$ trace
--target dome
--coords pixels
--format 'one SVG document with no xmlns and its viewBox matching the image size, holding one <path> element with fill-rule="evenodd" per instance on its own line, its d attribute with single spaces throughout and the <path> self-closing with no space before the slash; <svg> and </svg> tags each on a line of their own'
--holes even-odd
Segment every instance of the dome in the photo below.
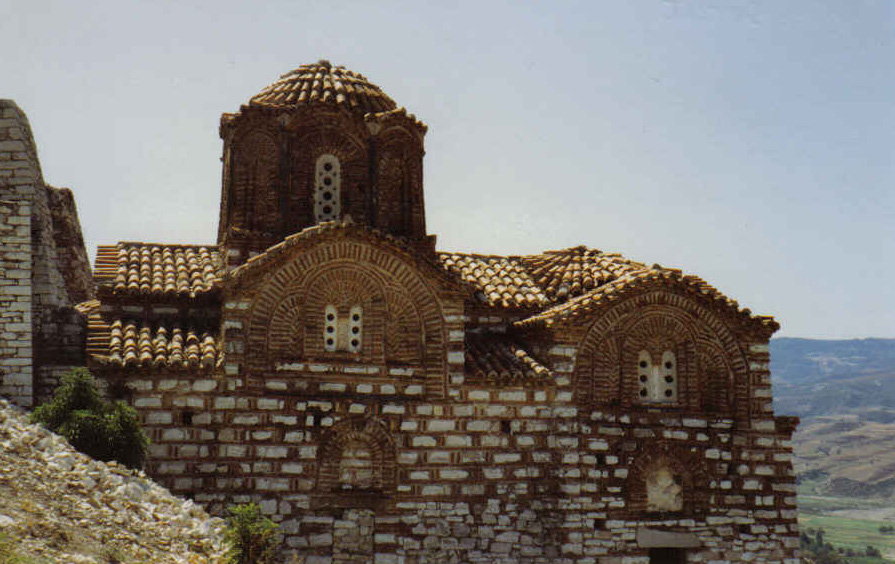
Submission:
<svg viewBox="0 0 895 564">
<path fill-rule="evenodd" d="M 249 106 L 284 107 L 308 105 L 322 103 L 347 106 L 353 109 L 358 109 L 365 113 L 373 113 L 394 110 L 397 104 L 377 86 L 369 81 L 362 75 L 340 66 L 334 66 L 328 61 L 322 60 L 316 63 L 303 65 L 285 74 L 250 99 Z"/>
</svg>

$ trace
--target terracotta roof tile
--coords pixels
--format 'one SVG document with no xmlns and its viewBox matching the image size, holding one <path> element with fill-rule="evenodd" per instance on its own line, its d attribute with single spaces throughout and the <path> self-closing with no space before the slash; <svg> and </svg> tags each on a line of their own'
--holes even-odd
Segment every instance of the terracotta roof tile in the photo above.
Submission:
<svg viewBox="0 0 895 564">
<path fill-rule="evenodd" d="M 95 278 L 98 285 L 108 287 L 115 295 L 142 295 L 192 297 L 209 292 L 217 284 L 222 266 L 221 256 L 216 246 L 170 245 L 122 242 L 114 246 L 99 246 L 95 268 Z"/>
<path fill-rule="evenodd" d="M 465 368 L 468 375 L 473 381 L 477 380 L 500 384 L 546 383 L 552 380 L 552 373 L 506 335 L 491 333 L 486 334 L 466 333 L 466 357 Z"/>
<path fill-rule="evenodd" d="M 396 103 L 377 86 L 366 79 L 363 75 L 349 70 L 342 66 L 335 66 L 323 60 L 316 63 L 301 65 L 296 69 L 284 74 L 276 81 L 266 87 L 249 101 L 250 106 L 284 107 L 289 106 L 309 105 L 317 103 L 339 105 L 344 105 L 368 113 L 386 112 L 396 109 Z"/>
<path fill-rule="evenodd" d="M 88 316 L 93 313 L 99 311 L 101 303 L 98 299 L 88 300 L 89 301 L 82 302 L 74 306 L 76 310 L 80 313 Z"/>
<path fill-rule="evenodd" d="M 448 270 L 460 275 L 463 280 L 475 286 L 488 304 L 506 308 L 533 308 L 546 307 L 582 294 L 615 279 L 628 272 L 646 269 L 645 265 L 627 259 L 617 254 L 609 254 L 583 246 L 527 256 L 492 256 L 452 253 L 440 253 L 439 258 Z"/>
<path fill-rule="evenodd" d="M 537 314 L 514 323 L 518 328 L 540 324 L 551 325 L 558 321 L 586 314 L 595 308 L 626 295 L 629 291 L 639 289 L 653 283 L 664 281 L 674 282 L 678 286 L 683 285 L 715 302 L 719 305 L 735 311 L 740 315 L 756 322 L 772 332 L 780 327 L 773 318 L 765 316 L 753 316 L 749 309 L 740 309 L 737 302 L 725 296 L 719 291 L 699 277 L 691 275 L 683 275 L 680 270 L 662 268 L 655 266 L 649 269 L 629 271 L 616 279 L 568 301 L 549 308 Z"/>
<path fill-rule="evenodd" d="M 581 295 L 593 289 L 613 280 L 626 273 L 646 269 L 645 265 L 625 258 L 618 254 L 608 254 L 595 249 L 580 246 L 563 250 L 545 252 L 539 255 L 525 256 L 522 260 L 550 300 L 557 302 Z"/>
<path fill-rule="evenodd" d="M 207 370 L 215 367 L 220 357 L 219 347 L 213 335 L 208 331 L 200 331 L 190 328 L 186 328 L 175 322 L 151 324 L 139 321 L 116 319 L 107 324 L 93 318 L 93 324 L 89 323 L 88 350 L 100 363 L 126 367 L 183 369 L 192 368 Z"/>
<path fill-rule="evenodd" d="M 529 308 L 533 309 L 543 307 L 551 303 L 541 288 L 535 281 L 527 270 L 523 261 L 518 257 L 488 256 L 453 253 L 439 253 L 439 258 L 446 269 L 460 276 L 462 280 L 473 285 L 481 294 L 484 301 L 490 305 L 508 308 Z"/>
</svg>

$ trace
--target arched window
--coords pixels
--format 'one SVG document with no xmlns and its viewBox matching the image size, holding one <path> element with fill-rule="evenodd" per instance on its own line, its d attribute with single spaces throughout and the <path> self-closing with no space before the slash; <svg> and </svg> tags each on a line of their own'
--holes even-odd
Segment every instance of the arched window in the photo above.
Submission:
<svg viewBox="0 0 895 564">
<path fill-rule="evenodd" d="M 340 314 L 339 309 L 336 305 L 330 304 L 324 308 L 324 332 L 323 336 L 324 342 L 324 350 L 332 352 L 337 351 L 345 351 L 356 353 L 361 352 L 363 339 L 363 309 L 361 305 L 352 305 L 346 315 L 344 311 Z"/>
<path fill-rule="evenodd" d="M 662 352 L 660 364 L 654 364 L 652 356 L 649 351 L 641 350 L 638 355 L 637 370 L 639 385 L 639 396 L 642 402 L 663 403 L 677 403 L 678 380 L 677 375 L 677 364 L 675 355 L 672 351 L 666 350 Z"/>
<path fill-rule="evenodd" d="M 337 220 L 341 214 L 341 198 L 340 194 L 341 180 L 341 166 L 338 158 L 331 154 L 323 154 L 316 160 L 315 173 L 314 210 L 316 223 Z"/>
</svg>

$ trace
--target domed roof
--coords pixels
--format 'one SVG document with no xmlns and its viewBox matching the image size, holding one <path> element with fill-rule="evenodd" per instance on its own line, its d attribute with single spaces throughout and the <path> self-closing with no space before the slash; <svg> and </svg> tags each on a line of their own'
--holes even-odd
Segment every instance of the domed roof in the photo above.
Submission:
<svg viewBox="0 0 895 564">
<path fill-rule="evenodd" d="M 358 109 L 365 113 L 373 113 L 394 110 L 398 105 L 378 87 L 369 81 L 362 75 L 340 66 L 334 66 L 328 61 L 322 60 L 316 63 L 302 65 L 296 69 L 285 74 L 250 99 L 249 105 L 254 106 L 281 107 L 298 106 L 324 103 L 337 105 L 342 104 Z"/>
</svg>

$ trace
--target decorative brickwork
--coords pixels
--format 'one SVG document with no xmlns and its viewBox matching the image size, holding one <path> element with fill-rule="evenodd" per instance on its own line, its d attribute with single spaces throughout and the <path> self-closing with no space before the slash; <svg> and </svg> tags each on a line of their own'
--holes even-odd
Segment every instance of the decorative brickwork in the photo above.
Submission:
<svg viewBox="0 0 895 564">
<path fill-rule="evenodd" d="M 695 276 L 583 247 L 512 257 L 436 252 L 425 227 L 422 181 L 423 125 L 362 76 L 322 61 L 288 73 L 220 122 L 225 151 L 218 246 L 127 244 L 100 248 L 97 260 L 98 299 L 78 307 L 88 319 L 88 362 L 113 394 L 130 399 L 152 441 L 147 470 L 157 481 L 221 514 L 229 504 L 255 501 L 281 527 L 284 559 L 305 563 L 646 564 L 657 561 L 798 563 L 798 526 L 790 438 L 798 420 L 773 414 L 767 343 L 777 322 L 751 313 Z M 29 290 L 10 300 L 0 321 L 9 332 L 28 327 L 27 316 L 45 297 Z M 0 215 L 21 226 L 1 232 L 10 244 L 24 244 L 34 215 L 20 200 L 0 204 Z M 11 250 L 0 257 L 7 272 L 25 271 L 44 256 Z M 22 367 L 4 381 L 24 395 L 33 375 Z M 8 349 L 19 356 L 31 346 L 25 331 Z M 54 278 L 79 288 L 77 275 Z"/>
</svg>

